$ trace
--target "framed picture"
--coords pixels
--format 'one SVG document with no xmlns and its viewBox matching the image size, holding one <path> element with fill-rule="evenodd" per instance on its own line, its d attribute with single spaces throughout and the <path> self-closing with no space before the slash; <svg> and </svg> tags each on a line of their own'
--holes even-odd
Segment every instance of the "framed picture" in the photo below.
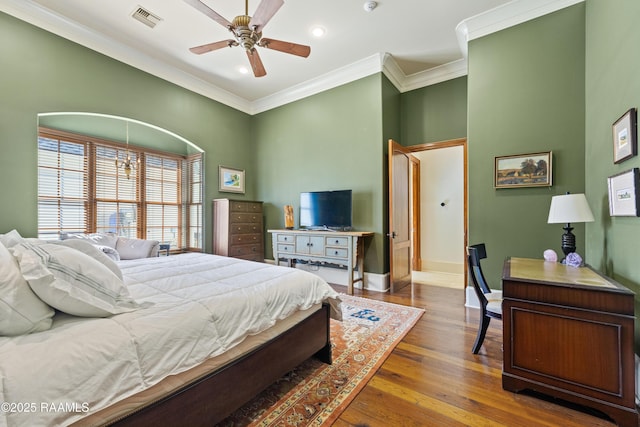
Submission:
<svg viewBox="0 0 640 427">
<path fill-rule="evenodd" d="M 236 169 L 223 166 L 219 166 L 219 191 L 226 192 L 245 193 L 245 171 L 243 170 Z"/>
<path fill-rule="evenodd" d="M 619 163 L 636 155 L 637 153 L 637 111 L 635 108 L 631 108 L 612 125 L 613 133 L 613 155 L 614 163 Z"/>
<path fill-rule="evenodd" d="M 608 178 L 609 208 L 611 216 L 640 216 L 640 198 L 638 192 L 640 185 L 640 168 L 634 168 L 629 170 L 612 176 Z"/>
<path fill-rule="evenodd" d="M 494 184 L 495 188 L 512 188 L 527 187 L 552 186 L 552 151 L 535 153 L 495 157 L 494 176 Z"/>
</svg>

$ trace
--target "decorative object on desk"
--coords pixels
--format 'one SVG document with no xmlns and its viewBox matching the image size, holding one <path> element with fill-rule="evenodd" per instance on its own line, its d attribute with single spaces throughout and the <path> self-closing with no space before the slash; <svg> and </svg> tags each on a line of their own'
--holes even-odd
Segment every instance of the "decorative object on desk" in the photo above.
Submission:
<svg viewBox="0 0 640 427">
<path fill-rule="evenodd" d="M 571 223 L 582 222 L 593 222 L 594 218 L 584 194 L 572 194 L 568 193 L 564 195 L 553 196 L 551 202 L 548 219 L 548 223 L 566 223 L 566 226 L 562 228 L 566 231 L 562 236 L 562 250 L 565 256 L 576 251 L 575 241 L 575 237 L 572 232 Z"/>
<path fill-rule="evenodd" d="M 612 176 L 608 178 L 609 206 L 610 216 L 640 216 L 640 196 L 638 193 L 640 186 L 640 168 L 633 168 L 629 170 Z"/>
<path fill-rule="evenodd" d="M 613 134 L 613 157 L 614 163 L 619 163 L 636 155 L 637 153 L 637 112 L 636 108 L 631 108 L 620 117 L 612 126 Z"/>
<path fill-rule="evenodd" d="M 527 187 L 552 186 L 552 151 L 546 152 L 495 157 L 494 174 L 494 184 L 495 188 L 512 188 Z"/>
<path fill-rule="evenodd" d="M 219 191 L 226 192 L 245 193 L 245 171 L 243 170 L 231 168 L 223 166 L 219 166 Z"/>
<path fill-rule="evenodd" d="M 556 252 L 552 249 L 548 249 L 544 251 L 543 256 L 545 260 L 545 261 L 552 262 L 556 262 L 558 261 L 558 257 Z"/>
<path fill-rule="evenodd" d="M 582 266 L 582 257 L 578 254 L 574 252 L 567 254 L 564 260 L 563 261 L 564 264 L 573 267 L 578 267 Z"/>
<path fill-rule="evenodd" d="M 363 388 L 401 340 L 424 314 L 422 309 L 341 294 L 343 322 L 332 320 L 330 330 L 332 346 L 333 362 L 330 366 L 314 358 L 309 359 L 277 381 L 218 425 L 219 427 L 236 426 L 282 426 L 287 427 L 328 426 L 335 422 L 349 404 Z"/>
<path fill-rule="evenodd" d="M 284 216 L 285 228 L 288 229 L 293 229 L 294 227 L 294 221 L 293 206 L 289 205 L 285 205 L 284 208 Z"/>
</svg>

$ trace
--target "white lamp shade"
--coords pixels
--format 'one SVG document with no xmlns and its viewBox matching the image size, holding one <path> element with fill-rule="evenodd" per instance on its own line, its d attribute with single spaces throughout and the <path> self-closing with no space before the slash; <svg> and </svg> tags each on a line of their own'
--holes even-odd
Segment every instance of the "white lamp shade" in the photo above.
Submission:
<svg viewBox="0 0 640 427">
<path fill-rule="evenodd" d="M 594 221 L 594 218 L 584 194 L 568 194 L 564 195 L 553 196 L 551 202 L 548 219 L 548 223 L 569 223 L 590 222 Z"/>
</svg>

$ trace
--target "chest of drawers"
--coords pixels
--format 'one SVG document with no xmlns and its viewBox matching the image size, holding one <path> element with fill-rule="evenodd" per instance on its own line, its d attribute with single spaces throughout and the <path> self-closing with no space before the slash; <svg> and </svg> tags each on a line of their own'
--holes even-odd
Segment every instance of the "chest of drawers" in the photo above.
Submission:
<svg viewBox="0 0 640 427">
<path fill-rule="evenodd" d="M 214 199 L 213 204 L 213 254 L 264 262 L 263 227 L 263 216 L 262 201 L 252 201 L 225 199 Z"/>
</svg>

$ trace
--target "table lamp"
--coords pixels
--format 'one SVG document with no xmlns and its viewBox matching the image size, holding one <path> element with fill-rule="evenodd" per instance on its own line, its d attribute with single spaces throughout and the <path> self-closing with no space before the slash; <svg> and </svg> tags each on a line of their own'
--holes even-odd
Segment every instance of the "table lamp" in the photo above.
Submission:
<svg viewBox="0 0 640 427">
<path fill-rule="evenodd" d="M 551 202 L 548 219 L 548 223 L 566 223 L 566 226 L 562 228 L 566 231 L 562 236 L 562 250 L 565 256 L 576 251 L 575 241 L 575 237 L 572 232 L 571 223 L 586 222 L 590 222 L 595 221 L 584 194 L 572 194 L 568 193 L 564 195 L 553 196 Z"/>
</svg>

